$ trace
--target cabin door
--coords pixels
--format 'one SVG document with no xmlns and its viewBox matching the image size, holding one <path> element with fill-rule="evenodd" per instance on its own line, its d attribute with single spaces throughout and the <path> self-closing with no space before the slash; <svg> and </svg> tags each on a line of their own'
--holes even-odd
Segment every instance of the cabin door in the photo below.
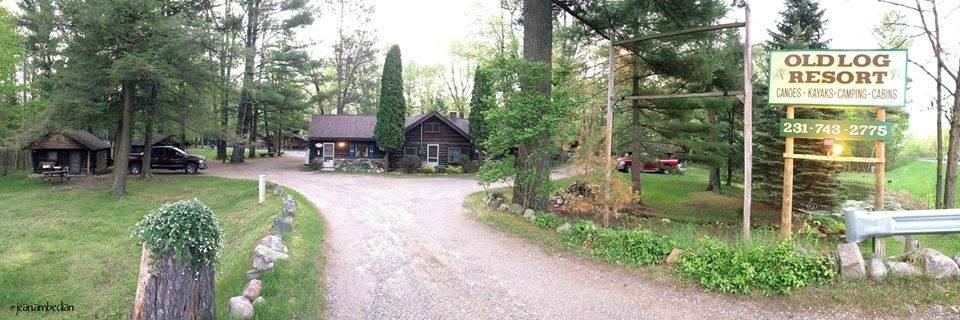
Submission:
<svg viewBox="0 0 960 320">
<path fill-rule="evenodd" d="M 434 166 L 438 164 L 439 160 L 439 144 L 427 144 L 427 152 L 426 161 L 428 166 Z"/>
<path fill-rule="evenodd" d="M 71 151 L 69 158 L 69 170 L 71 174 L 81 174 L 81 168 L 82 170 L 81 162 L 80 151 Z"/>
<path fill-rule="evenodd" d="M 335 144 L 333 143 L 323 143 L 322 152 L 322 160 L 325 161 L 330 161 L 334 160 L 335 152 Z"/>
</svg>

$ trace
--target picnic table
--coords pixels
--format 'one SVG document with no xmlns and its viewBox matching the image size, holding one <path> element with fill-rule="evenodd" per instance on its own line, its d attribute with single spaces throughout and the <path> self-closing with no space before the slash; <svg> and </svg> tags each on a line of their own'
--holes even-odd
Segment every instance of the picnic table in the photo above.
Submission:
<svg viewBox="0 0 960 320">
<path fill-rule="evenodd" d="M 72 178 L 68 175 L 69 171 L 68 169 L 54 169 L 52 170 L 47 170 L 42 172 L 42 179 L 48 183 L 52 183 L 56 179 L 61 183 L 68 182 Z"/>
</svg>

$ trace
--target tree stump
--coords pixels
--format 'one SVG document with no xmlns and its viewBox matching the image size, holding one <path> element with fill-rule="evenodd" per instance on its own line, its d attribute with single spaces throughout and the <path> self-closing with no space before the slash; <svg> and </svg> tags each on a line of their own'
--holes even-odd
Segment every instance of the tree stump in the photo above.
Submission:
<svg viewBox="0 0 960 320">
<path fill-rule="evenodd" d="M 139 320 L 184 319 L 215 319 L 214 296 L 214 272 L 212 266 L 205 266 L 197 275 L 189 269 L 188 265 L 176 260 L 171 252 L 166 252 L 160 256 L 158 262 L 154 264 L 149 250 L 144 246 L 142 250 L 142 255 L 136 295 L 130 319 Z"/>
</svg>

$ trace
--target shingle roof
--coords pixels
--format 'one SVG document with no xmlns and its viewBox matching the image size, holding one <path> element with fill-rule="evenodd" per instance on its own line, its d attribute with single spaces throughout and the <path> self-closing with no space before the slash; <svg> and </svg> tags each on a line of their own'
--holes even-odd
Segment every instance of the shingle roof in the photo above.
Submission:
<svg viewBox="0 0 960 320">
<path fill-rule="evenodd" d="M 98 138 L 92 134 L 86 131 L 80 130 L 76 130 L 72 131 L 63 132 L 71 138 L 82 144 L 91 150 L 97 150 L 106 149 L 110 148 L 110 145 Z"/>
<path fill-rule="evenodd" d="M 376 116 L 372 115 L 314 115 L 310 123 L 309 130 L 309 138 L 314 139 L 374 139 L 374 129 L 376 125 Z M 441 118 L 449 120 L 456 126 L 465 133 L 468 133 L 469 119 L 460 118 L 448 119 L 436 112 L 433 112 L 422 115 L 414 116 L 409 116 L 405 118 L 405 127 L 408 131 L 411 126 L 427 116 L 434 115 Z"/>
</svg>

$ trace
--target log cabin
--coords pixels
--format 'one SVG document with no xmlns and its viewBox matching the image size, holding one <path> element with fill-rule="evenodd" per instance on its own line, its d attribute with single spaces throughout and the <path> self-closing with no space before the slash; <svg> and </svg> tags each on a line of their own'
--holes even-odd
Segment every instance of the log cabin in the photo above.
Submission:
<svg viewBox="0 0 960 320">
<path fill-rule="evenodd" d="M 419 157 L 423 166 L 458 165 L 475 158 L 472 148 L 472 141 L 468 132 L 469 120 L 458 116 L 456 112 L 452 112 L 446 117 L 438 112 L 434 111 L 423 115 L 405 117 L 405 137 L 402 150 L 390 151 L 388 169 L 397 169 L 402 157 Z M 307 163 L 327 163 L 339 168 L 339 162 L 355 162 L 361 159 L 373 162 L 385 162 L 388 154 L 377 147 L 374 131 L 376 124 L 376 115 L 314 115 L 309 126 L 309 143 Z"/>
<path fill-rule="evenodd" d="M 27 146 L 31 151 L 31 155 L 34 173 L 40 173 L 45 170 L 56 168 L 67 170 L 69 174 L 80 175 L 98 174 L 107 169 L 110 161 L 111 146 L 89 132 L 80 130 L 52 132 L 47 134 L 40 140 Z"/>
</svg>

